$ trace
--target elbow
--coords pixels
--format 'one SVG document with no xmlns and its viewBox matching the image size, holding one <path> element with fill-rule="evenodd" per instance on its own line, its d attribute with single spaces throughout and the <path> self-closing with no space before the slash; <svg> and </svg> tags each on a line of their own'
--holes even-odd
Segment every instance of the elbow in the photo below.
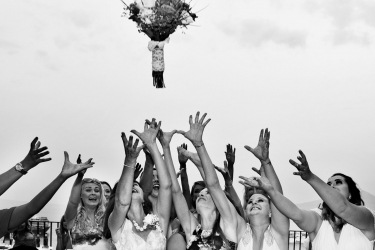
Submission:
<svg viewBox="0 0 375 250">
<path fill-rule="evenodd" d="M 120 210 L 127 210 L 129 207 L 131 203 L 131 201 L 122 201 L 118 198 L 116 196 L 115 201 L 115 207 Z"/>
<path fill-rule="evenodd" d="M 219 187 L 220 189 L 220 184 L 218 179 L 217 178 L 214 180 L 208 180 L 206 177 L 206 182 L 207 188 L 214 188 Z"/>
</svg>

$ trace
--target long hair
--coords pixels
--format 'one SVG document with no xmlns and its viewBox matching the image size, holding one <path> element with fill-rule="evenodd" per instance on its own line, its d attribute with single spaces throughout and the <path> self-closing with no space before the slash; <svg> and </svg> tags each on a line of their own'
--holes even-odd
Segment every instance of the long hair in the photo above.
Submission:
<svg viewBox="0 0 375 250">
<path fill-rule="evenodd" d="M 105 205 L 105 199 L 103 189 L 101 183 L 96 179 L 94 179 L 86 178 L 82 180 L 82 184 L 81 189 L 85 183 L 93 183 L 99 186 L 100 192 L 100 198 L 99 203 L 95 212 L 95 229 L 96 229 L 101 232 L 103 231 L 103 221 L 106 208 Z M 84 234 L 90 234 L 89 232 L 92 228 L 90 220 L 88 216 L 87 215 L 86 209 L 83 203 L 82 198 L 77 209 L 77 214 L 75 222 L 72 231 L 74 232 L 78 230 Z"/>
<path fill-rule="evenodd" d="M 107 239 L 108 239 L 112 238 L 110 230 L 108 226 L 108 220 L 111 213 L 113 212 L 115 204 L 115 198 L 116 192 L 118 185 L 118 181 L 114 186 L 111 192 L 111 194 L 107 203 L 107 208 L 105 212 L 104 221 L 103 232 L 103 236 Z M 152 205 L 148 198 L 145 194 L 144 196 L 144 201 L 143 208 L 145 215 L 152 213 Z M 133 181 L 135 182 L 139 184 L 137 181 Z M 127 215 L 126 218 L 127 219 L 128 219 Z"/>
<path fill-rule="evenodd" d="M 336 173 L 331 176 L 339 176 L 343 177 L 348 186 L 350 197 L 348 201 L 358 206 L 364 205 L 365 204 L 361 197 L 361 194 L 359 189 L 353 179 L 350 177 L 341 173 Z M 323 202 L 322 209 L 322 216 L 323 220 L 331 220 L 335 225 L 338 231 L 341 231 L 342 227 L 346 224 L 346 221 L 336 215 L 335 214 L 329 207 L 325 202 Z M 336 220 L 335 216 L 339 218 Z"/>
</svg>

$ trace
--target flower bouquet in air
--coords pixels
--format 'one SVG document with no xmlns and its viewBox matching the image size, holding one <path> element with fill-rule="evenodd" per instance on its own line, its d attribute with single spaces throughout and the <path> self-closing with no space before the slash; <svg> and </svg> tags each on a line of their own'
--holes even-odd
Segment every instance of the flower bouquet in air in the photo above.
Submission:
<svg viewBox="0 0 375 250">
<path fill-rule="evenodd" d="M 192 13 L 190 4 L 184 0 L 134 0 L 132 4 L 127 4 L 122 0 L 125 5 L 125 15 L 130 17 L 128 18 L 137 23 L 138 31 L 146 34 L 151 40 L 148 45 L 148 49 L 152 52 L 152 67 L 153 85 L 157 88 L 164 88 L 165 86 L 163 77 L 163 73 L 165 68 L 164 59 L 164 45 L 169 42 L 169 36 L 176 31 L 179 26 L 185 28 L 197 18 L 196 14 Z"/>
</svg>

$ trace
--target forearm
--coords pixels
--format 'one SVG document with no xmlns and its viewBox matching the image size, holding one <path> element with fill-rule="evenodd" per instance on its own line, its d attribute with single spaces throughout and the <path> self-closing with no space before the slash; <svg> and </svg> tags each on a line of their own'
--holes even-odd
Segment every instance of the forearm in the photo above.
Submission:
<svg viewBox="0 0 375 250">
<path fill-rule="evenodd" d="M 270 160 L 268 158 L 268 161 L 261 161 L 261 163 L 265 171 L 266 176 L 269 180 L 271 184 L 276 190 L 282 194 L 283 194 L 283 192 L 281 184 L 276 173 Z"/>
<path fill-rule="evenodd" d="M 40 211 L 50 200 L 56 192 L 67 179 L 59 175 L 45 188 L 28 203 L 24 205 L 15 208 L 9 223 L 9 230 L 15 229 L 25 221 L 29 219 Z"/>
<path fill-rule="evenodd" d="M 115 202 L 120 207 L 124 207 L 130 205 L 131 203 L 133 185 L 134 177 L 134 168 L 136 164 L 136 160 L 126 158 L 124 164 L 122 173 L 119 181 L 115 196 Z"/>
<path fill-rule="evenodd" d="M 339 216 L 347 209 L 349 201 L 339 192 L 333 188 L 329 186 L 324 182 L 317 176 L 313 174 L 312 173 L 312 177 L 308 180 L 307 181 L 313 188 L 325 203 L 331 208 L 333 212 Z"/>
<path fill-rule="evenodd" d="M 228 162 L 228 169 L 231 179 L 232 180 L 233 180 L 234 174 L 234 163 Z"/>
<path fill-rule="evenodd" d="M 232 183 L 226 183 L 225 186 L 225 191 L 229 194 L 233 201 L 233 205 L 235 206 L 236 210 L 240 212 L 240 215 L 243 219 L 244 217 L 244 212 L 242 206 L 241 201 L 236 192 L 233 186 L 232 187 Z"/>
<path fill-rule="evenodd" d="M 219 180 L 216 173 L 211 160 L 205 147 L 205 145 L 201 145 L 203 146 L 197 147 L 197 152 L 200 158 L 203 170 L 203 175 L 205 175 L 204 181 L 205 180 L 207 186 L 217 186 L 220 188 Z"/>
<path fill-rule="evenodd" d="M 145 195 L 148 196 L 152 191 L 153 182 L 152 184 L 153 175 L 153 167 L 154 165 L 152 160 L 147 158 L 150 156 L 146 156 L 146 162 L 145 162 L 143 174 L 140 180 L 140 184 L 142 188 Z"/>
<path fill-rule="evenodd" d="M 65 218 L 68 223 L 70 221 L 76 216 L 77 212 L 77 208 L 79 204 L 80 200 L 81 189 L 82 181 L 84 175 L 82 174 L 77 174 L 77 176 L 72 188 L 71 193 L 65 213 Z"/>
<path fill-rule="evenodd" d="M 189 182 L 186 167 L 186 163 L 180 163 L 181 175 L 181 181 L 182 191 L 189 208 L 190 210 L 191 208 L 191 203 L 192 201 L 190 191 Z"/>
<path fill-rule="evenodd" d="M 167 162 L 173 166 L 173 164 L 170 150 L 169 146 L 163 147 L 164 156 L 165 160 L 164 161 L 157 147 L 156 143 L 147 146 L 154 160 L 157 172 L 158 172 L 159 179 L 160 189 L 170 189 L 171 187 L 171 178 L 167 168 L 166 163 Z"/>
<path fill-rule="evenodd" d="M 19 179 L 23 176 L 20 172 L 16 171 L 14 167 L 13 167 L 1 175 L 0 176 L 0 196 L 5 192 Z"/>
</svg>

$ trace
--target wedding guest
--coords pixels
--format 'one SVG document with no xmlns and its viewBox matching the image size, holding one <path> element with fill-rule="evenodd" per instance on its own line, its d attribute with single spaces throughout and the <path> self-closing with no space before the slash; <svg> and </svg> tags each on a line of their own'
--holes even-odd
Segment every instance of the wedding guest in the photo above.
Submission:
<svg viewBox="0 0 375 250">
<path fill-rule="evenodd" d="M 73 249 L 70 232 L 67 228 L 67 226 L 64 215 L 61 219 L 60 221 L 59 228 L 56 229 L 57 239 L 57 243 L 56 250 L 62 250 L 69 249 Z"/>
<path fill-rule="evenodd" d="M 101 181 L 101 184 L 103 188 L 104 196 L 106 200 L 106 202 L 108 202 L 110 194 L 111 194 L 112 189 L 108 182 L 104 181 Z"/>
<path fill-rule="evenodd" d="M 18 227 L 13 233 L 14 245 L 12 249 L 17 250 L 37 250 L 36 245 L 36 238 L 34 234 L 31 229 L 31 225 L 29 221 L 27 220 Z"/>
<path fill-rule="evenodd" d="M 297 168 L 298 172 L 293 173 L 296 175 L 300 175 L 302 179 L 312 186 L 323 201 L 323 209 L 305 210 L 301 209 L 280 193 L 274 189 L 273 185 L 269 183 L 266 177 L 262 175 L 260 179 L 256 179 L 256 181 L 249 181 L 250 186 L 254 186 L 259 187 L 266 191 L 278 209 L 297 224 L 300 228 L 308 233 L 311 241 L 313 250 L 334 249 L 345 250 L 354 249 L 369 250 L 373 249 L 375 237 L 374 216 L 369 209 L 365 207 L 359 190 L 352 178 L 346 175 L 338 173 L 330 177 L 326 183 L 317 176 L 311 172 L 307 159 L 303 152 L 299 150 L 300 156 L 297 157 L 300 163 L 290 160 L 290 163 Z"/>
<path fill-rule="evenodd" d="M 72 188 L 68 204 L 64 215 L 68 230 L 71 231 L 72 245 L 74 250 L 79 250 L 110 249 L 110 245 L 107 240 L 103 236 L 103 225 L 105 210 L 105 205 L 106 201 L 101 183 L 97 179 L 83 178 L 86 171 L 81 171 L 77 176 Z M 92 159 L 90 159 L 86 162 L 90 163 Z"/>
<path fill-rule="evenodd" d="M 244 201 L 243 206 L 245 214 L 246 227 L 241 220 L 239 233 L 240 239 L 239 238 L 238 250 L 252 249 L 257 250 L 284 250 L 288 249 L 289 235 L 289 219 L 279 211 L 271 201 L 266 193 L 259 189 L 249 188 L 245 185 Z M 260 171 L 256 171 L 259 173 L 262 172 L 270 181 L 279 192 L 282 193 L 282 187 L 269 157 L 269 145 L 270 133 L 267 128 L 264 132 L 262 128 L 259 138 L 257 147 L 253 148 L 246 146 L 244 147 L 253 154 L 260 161 L 261 165 Z M 247 178 L 240 176 L 240 179 L 247 180 Z M 244 180 L 239 183 L 245 184 Z"/>
<path fill-rule="evenodd" d="M 201 246 L 207 249 L 235 249 L 237 240 L 236 231 L 237 225 L 236 221 L 237 213 L 233 205 L 229 202 L 220 186 L 217 176 L 207 152 L 202 139 L 203 131 L 210 119 L 203 123 L 206 114 L 204 114 L 200 120 L 198 111 L 193 124 L 192 116 L 189 117 L 190 128 L 189 132 L 177 131 L 189 139 L 197 150 L 198 154 L 203 166 L 203 170 L 207 187 L 201 191 L 199 196 L 196 201 L 196 208 L 198 215 L 197 219 L 190 211 L 177 180 L 170 151 L 168 147 L 163 147 L 166 161 L 172 180 L 172 195 L 178 217 L 184 230 L 187 244 L 186 249 L 200 249 Z M 174 132 L 169 133 L 164 133 L 164 141 L 169 143 Z"/>
<path fill-rule="evenodd" d="M 88 168 L 92 168 L 93 162 L 87 162 L 83 164 L 72 164 L 69 160 L 69 156 L 67 152 L 64 152 L 65 158 L 61 173 L 45 188 L 28 203 L 20 206 L 7 209 L 0 210 L 0 237 L 3 237 L 7 232 L 12 231 L 19 227 L 23 223 L 39 212 L 50 200 L 60 187 L 67 179 L 81 171 Z M 40 147 L 41 144 L 37 137 L 31 142 L 29 154 L 19 163 L 6 172 L 0 175 L 0 195 L 2 194 L 20 178 L 40 163 L 50 161 L 52 158 L 41 158 L 49 154 L 46 147 Z"/>
<path fill-rule="evenodd" d="M 127 140 L 125 133 L 121 133 L 125 151 L 125 160 L 123 169 L 116 192 L 114 208 L 108 219 L 108 226 L 110 230 L 113 242 L 118 250 L 133 250 L 137 249 L 144 250 L 161 250 L 166 248 L 166 237 L 170 217 L 171 201 L 171 181 L 163 159 L 158 149 L 156 142 L 156 137 L 161 125 L 154 127 L 153 125 L 149 126 L 146 121 L 144 128 L 144 132 L 142 133 L 132 130 L 142 141 L 144 145 L 137 147 L 140 139 L 136 139 L 134 145 L 132 135 Z M 140 152 L 146 145 L 156 166 L 159 178 L 159 186 L 157 207 L 154 207 L 153 214 L 149 211 L 147 206 L 143 206 L 144 202 L 144 193 L 138 182 L 134 182 L 134 172 L 137 158 Z"/>
</svg>

